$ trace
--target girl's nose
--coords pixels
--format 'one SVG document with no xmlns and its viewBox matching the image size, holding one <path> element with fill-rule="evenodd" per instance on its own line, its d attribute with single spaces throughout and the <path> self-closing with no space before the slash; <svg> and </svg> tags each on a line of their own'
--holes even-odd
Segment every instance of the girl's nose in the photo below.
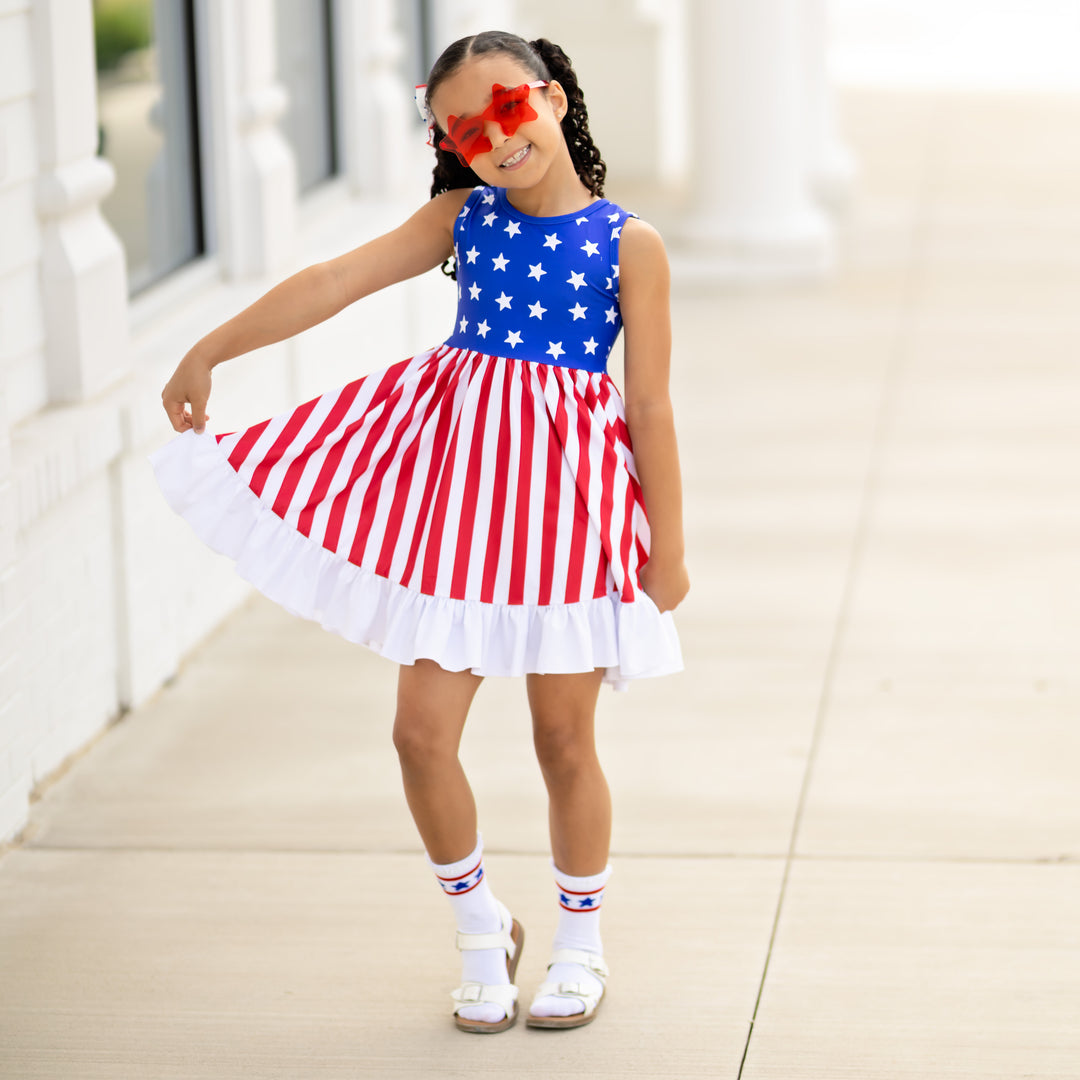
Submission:
<svg viewBox="0 0 1080 1080">
<path fill-rule="evenodd" d="M 484 133 L 491 143 L 493 148 L 500 146 L 507 141 L 509 137 L 504 132 L 500 124 L 494 120 L 489 120 L 485 122 Z"/>
</svg>

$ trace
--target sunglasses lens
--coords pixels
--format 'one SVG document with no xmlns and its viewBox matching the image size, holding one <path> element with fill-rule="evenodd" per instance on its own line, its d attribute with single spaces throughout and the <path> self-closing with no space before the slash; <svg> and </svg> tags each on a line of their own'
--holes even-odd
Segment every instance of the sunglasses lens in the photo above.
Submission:
<svg viewBox="0 0 1080 1080">
<path fill-rule="evenodd" d="M 537 118 L 538 114 L 529 104 L 530 85 L 526 84 L 511 88 L 506 88 L 496 84 L 493 88 L 492 110 L 495 118 L 506 135 L 513 135 L 521 124 Z"/>
<path fill-rule="evenodd" d="M 440 146 L 455 153 L 463 164 L 468 166 L 477 155 L 492 149 L 491 144 L 483 132 L 484 116 L 464 119 L 450 115 L 448 125 L 450 130 L 448 135 L 440 142 Z"/>
</svg>

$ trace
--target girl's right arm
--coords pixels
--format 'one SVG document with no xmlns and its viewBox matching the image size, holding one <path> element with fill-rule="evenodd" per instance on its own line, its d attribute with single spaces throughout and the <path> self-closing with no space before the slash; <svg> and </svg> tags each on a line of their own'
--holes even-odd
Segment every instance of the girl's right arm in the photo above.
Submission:
<svg viewBox="0 0 1080 1080">
<path fill-rule="evenodd" d="M 453 224 L 471 189 L 456 189 L 434 197 L 397 228 L 335 259 L 310 266 L 280 283 L 254 303 L 201 339 L 183 358 L 162 392 L 162 401 L 174 431 L 203 431 L 211 385 L 210 370 L 221 362 L 290 337 L 329 318 L 357 300 L 394 283 L 421 274 L 441 264 L 453 251 Z"/>
</svg>

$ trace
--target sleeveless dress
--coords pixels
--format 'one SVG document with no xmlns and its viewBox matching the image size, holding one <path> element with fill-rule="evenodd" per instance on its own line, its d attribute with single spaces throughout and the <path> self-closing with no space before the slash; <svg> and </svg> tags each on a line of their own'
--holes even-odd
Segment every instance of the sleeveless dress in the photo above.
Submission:
<svg viewBox="0 0 1080 1080">
<path fill-rule="evenodd" d="M 225 434 L 182 432 L 148 457 L 166 500 L 208 546 L 234 559 L 237 572 L 282 607 L 404 665 L 426 657 L 449 671 L 468 669 L 481 676 L 579 672 L 605 667 L 605 681 L 623 690 L 630 679 L 681 671 L 682 660 L 674 622 L 642 591 L 637 574 L 649 556 L 649 529 L 620 396 L 605 366 L 621 325 L 618 298 L 618 244 L 628 212 L 604 198 L 571 215 L 537 218 L 516 211 L 499 187 L 472 190 L 454 226 L 458 303 L 453 334 L 443 343 L 246 429 Z"/>
</svg>

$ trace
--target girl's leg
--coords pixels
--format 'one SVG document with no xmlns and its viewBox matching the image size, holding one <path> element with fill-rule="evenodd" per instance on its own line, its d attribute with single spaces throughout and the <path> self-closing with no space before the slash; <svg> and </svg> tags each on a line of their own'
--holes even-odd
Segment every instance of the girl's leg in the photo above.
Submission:
<svg viewBox="0 0 1080 1080">
<path fill-rule="evenodd" d="M 415 664 L 399 668 L 397 707 L 393 736 L 400 763 L 406 799 L 429 857 L 438 864 L 449 864 L 465 858 L 476 847 L 477 817 L 474 797 L 457 755 L 467 714 L 482 678 L 467 671 L 450 673 L 429 660 L 418 660 Z"/>
<path fill-rule="evenodd" d="M 469 707 L 482 679 L 467 672 L 447 672 L 432 661 L 420 660 L 413 665 L 400 667 L 394 741 L 399 757 L 406 798 L 438 882 L 450 899 L 459 931 L 467 934 L 494 933 L 501 929 L 501 914 L 485 877 L 474 797 L 458 758 L 459 745 Z M 508 985 L 507 953 L 501 948 L 467 950 L 462 955 L 464 981 L 493 986 Z M 458 1008 L 457 1014 L 463 1021 L 497 1024 L 508 1016 L 506 1009 L 497 1004 L 485 1003 Z"/>
<path fill-rule="evenodd" d="M 597 756 L 594 731 L 595 710 L 604 669 L 588 673 L 559 675 L 527 675 L 527 688 L 533 723 L 534 746 L 549 796 L 549 821 L 553 858 L 557 867 L 566 874 L 578 876 L 600 873 L 607 866 L 611 826 L 611 802 L 608 787 Z"/>
<path fill-rule="evenodd" d="M 529 675 L 527 683 L 536 752 L 549 796 L 549 820 L 559 908 L 559 922 L 552 951 L 570 948 L 598 959 L 603 952 L 599 931 L 599 912 L 607 879 L 611 823 L 611 802 L 608 786 L 597 756 L 594 730 L 595 710 L 604 669 L 588 673 L 560 675 Z M 574 983 L 598 997 L 603 993 L 603 983 L 586 965 L 559 962 L 552 965 L 547 980 L 553 983 Z M 529 1010 L 532 1017 L 563 1017 L 585 1012 L 585 1001 L 565 997 L 537 996 Z"/>
</svg>

